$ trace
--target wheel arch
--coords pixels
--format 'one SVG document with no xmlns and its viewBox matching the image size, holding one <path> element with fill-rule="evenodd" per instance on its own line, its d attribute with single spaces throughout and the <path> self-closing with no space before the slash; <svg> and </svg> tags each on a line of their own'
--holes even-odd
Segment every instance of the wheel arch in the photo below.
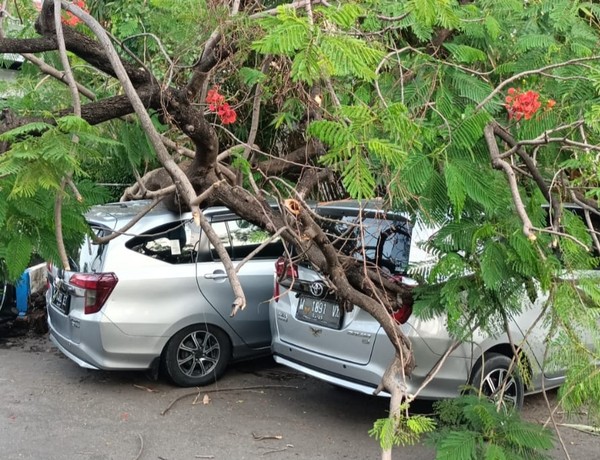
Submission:
<svg viewBox="0 0 600 460">
<path fill-rule="evenodd" d="M 231 334 L 228 330 L 217 324 L 211 322 L 203 321 L 201 322 L 182 323 L 177 329 L 171 328 L 168 339 L 163 346 L 160 354 L 161 362 L 167 348 L 173 337 L 181 331 L 188 328 L 195 326 L 200 326 L 208 328 L 216 329 L 222 332 L 227 338 L 229 342 L 231 349 L 231 354 L 233 354 L 233 349 L 235 345 L 236 345 L 232 339 Z"/>
<path fill-rule="evenodd" d="M 469 374 L 469 382 L 471 381 L 474 371 L 482 365 L 483 360 L 486 355 L 495 354 L 503 355 L 513 360 L 514 356 L 513 346 L 510 343 L 506 342 L 503 343 L 495 344 L 483 352 L 474 363 Z M 530 358 L 528 356 L 525 350 L 521 349 L 519 352 L 519 358 L 523 364 L 521 368 L 521 374 L 524 369 L 527 375 L 523 375 L 523 382 L 527 390 L 531 389 L 533 385 L 532 380 L 532 376 L 533 370 Z"/>
</svg>

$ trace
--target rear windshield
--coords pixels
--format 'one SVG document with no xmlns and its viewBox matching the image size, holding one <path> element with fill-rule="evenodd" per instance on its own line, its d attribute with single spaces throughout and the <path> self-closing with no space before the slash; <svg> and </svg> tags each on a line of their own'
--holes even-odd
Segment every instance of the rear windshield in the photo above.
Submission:
<svg viewBox="0 0 600 460">
<path fill-rule="evenodd" d="M 324 216 L 321 226 L 336 248 L 344 253 L 357 259 L 378 266 L 392 274 L 404 274 L 408 267 L 412 229 L 412 225 L 406 220 L 400 218 L 396 220 L 388 220 L 379 218 L 351 216 L 332 216 Z"/>
<path fill-rule="evenodd" d="M 96 272 L 100 272 L 102 268 L 102 257 L 105 250 L 106 244 L 95 244 L 90 236 L 86 235 L 81 245 L 69 254 L 69 260 L 72 271 L 85 273 Z M 111 233 L 110 230 L 105 227 L 89 222 L 92 233 L 97 237 L 101 238 Z"/>
</svg>

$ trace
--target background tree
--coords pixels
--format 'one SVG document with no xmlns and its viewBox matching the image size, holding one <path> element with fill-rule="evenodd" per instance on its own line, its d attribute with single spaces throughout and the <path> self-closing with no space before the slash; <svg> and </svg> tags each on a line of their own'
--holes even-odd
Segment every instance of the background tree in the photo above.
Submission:
<svg viewBox="0 0 600 460">
<path fill-rule="evenodd" d="M 567 271 L 594 269 L 598 264 L 598 165 L 599 106 L 598 6 L 593 2 L 565 0 L 503 1 L 406 0 L 205 2 L 201 0 L 89 2 L 45 1 L 39 11 L 28 1 L 3 2 L 1 53 L 20 53 L 27 61 L 17 82 L 9 82 L 3 113 L 0 200 L 0 256 L 16 278 L 33 251 L 68 265 L 64 246 L 76 245 L 86 226 L 80 212 L 107 196 L 90 181 L 107 162 L 130 165 L 137 182 L 124 192 L 123 199 L 163 199 L 176 210 L 188 206 L 211 238 L 199 207 L 223 203 L 246 219 L 292 243 L 334 284 L 340 301 L 363 308 L 380 322 L 396 348 L 396 356 L 381 384 L 391 395 L 393 430 L 413 430 L 400 410 L 416 396 L 405 394 L 403 382 L 414 366 L 410 343 L 389 315 L 406 297 L 416 295 L 416 313 L 422 316 L 446 315 L 449 329 L 459 337 L 476 326 L 492 333 L 502 329 L 509 317 L 524 307 L 522 298 L 548 292 L 544 317 L 559 353 L 549 352 L 549 363 L 568 359 L 572 385 L 566 385 L 561 402 L 568 410 L 584 403 L 598 411 L 600 380 L 595 352 L 581 352 L 578 330 L 596 327 L 600 292 L 594 278 L 564 276 Z M 415 293 L 335 251 L 304 199 L 348 197 L 361 199 L 384 196 L 388 209 L 401 210 L 442 229 L 428 244 L 440 260 L 434 267 L 416 267 L 413 275 L 426 282 Z M 221 246 L 222 257 L 237 295 L 234 312 L 246 304 L 232 265 Z M 274 196 L 281 204 L 275 211 L 266 202 Z M 578 212 L 563 203 L 577 203 Z M 159 162 L 163 169 L 149 171 Z"/>
</svg>

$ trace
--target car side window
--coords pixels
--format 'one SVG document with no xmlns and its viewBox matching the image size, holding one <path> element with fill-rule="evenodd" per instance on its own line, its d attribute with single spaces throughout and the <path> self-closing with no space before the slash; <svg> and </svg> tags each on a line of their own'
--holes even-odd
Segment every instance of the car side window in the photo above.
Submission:
<svg viewBox="0 0 600 460">
<path fill-rule="evenodd" d="M 270 234 L 259 227 L 249 222 L 239 218 L 233 218 L 229 220 L 221 222 L 213 222 L 212 226 L 220 239 L 232 260 L 242 260 L 258 248 L 266 241 L 270 239 Z M 283 252 L 283 245 L 280 239 L 278 238 L 269 243 L 254 256 L 255 259 L 275 258 L 279 257 Z M 213 260 L 219 260 L 216 250 L 211 243 L 210 252 Z"/>
<path fill-rule="evenodd" d="M 233 250 L 229 234 L 228 223 L 226 220 L 221 222 L 213 222 L 211 225 L 217 236 L 219 240 L 226 250 L 230 257 L 233 257 Z M 220 259 L 216 250 L 212 244 L 210 244 L 210 254 L 213 261 Z"/>
<path fill-rule="evenodd" d="M 131 239 L 126 245 L 129 249 L 152 258 L 173 264 L 195 263 L 200 235 L 200 228 L 191 220 L 189 221 L 175 222 L 157 227 L 143 234 Z"/>
</svg>

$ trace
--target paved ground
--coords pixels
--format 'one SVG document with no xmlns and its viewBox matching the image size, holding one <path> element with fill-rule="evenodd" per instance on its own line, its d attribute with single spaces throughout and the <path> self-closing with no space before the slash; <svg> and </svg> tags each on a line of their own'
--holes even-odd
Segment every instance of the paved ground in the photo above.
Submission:
<svg viewBox="0 0 600 460">
<path fill-rule="evenodd" d="M 387 400 L 338 389 L 278 366 L 268 359 L 235 365 L 217 385 L 201 390 L 175 388 L 164 382 L 151 382 L 143 374 L 96 372 L 81 369 L 65 358 L 43 337 L 22 339 L 0 339 L 0 459 L 56 460 L 159 459 L 167 460 L 192 459 L 359 459 L 378 458 L 379 450 L 376 442 L 366 434 L 375 419 L 386 416 Z M 572 459 L 596 459 L 600 445 L 598 438 L 575 431 L 564 431 Z M 395 458 L 406 460 L 430 460 L 435 456 L 432 450 L 419 446 L 399 450 Z M 544 420 L 543 398 L 537 396 L 527 399 L 526 415 L 532 419 Z M 563 458 L 557 449 L 554 458 Z M 420 410 L 428 410 L 426 403 Z"/>
</svg>

